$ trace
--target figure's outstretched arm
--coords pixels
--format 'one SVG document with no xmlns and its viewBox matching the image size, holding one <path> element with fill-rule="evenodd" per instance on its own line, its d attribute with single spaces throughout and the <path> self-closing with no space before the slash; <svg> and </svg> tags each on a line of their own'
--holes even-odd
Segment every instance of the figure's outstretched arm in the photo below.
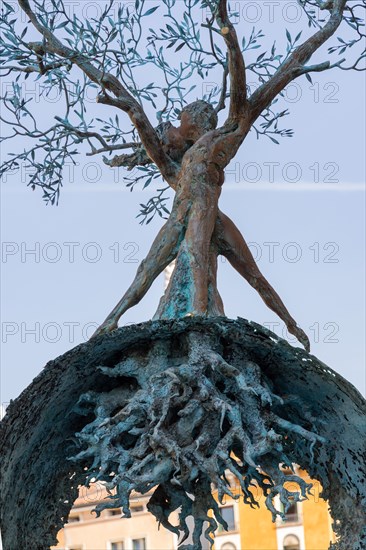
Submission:
<svg viewBox="0 0 366 550">
<path fill-rule="evenodd" d="M 326 70 L 331 67 L 330 62 L 321 63 L 311 66 L 306 66 L 306 64 L 317 50 L 336 32 L 343 19 L 343 13 L 346 8 L 347 0 L 331 0 L 329 3 L 329 8 L 330 15 L 326 23 L 311 36 L 300 45 L 294 49 L 273 75 L 258 88 L 251 96 L 249 102 L 249 123 L 253 124 L 262 111 L 264 111 L 291 81 L 304 74 L 314 71 L 321 71 Z"/>
<path fill-rule="evenodd" d="M 249 283 L 252 287 L 256 289 L 267 306 L 279 316 L 285 323 L 289 332 L 294 335 L 303 345 L 307 351 L 310 351 L 310 343 L 308 337 L 301 328 L 297 326 L 296 322 L 290 314 L 279 296 L 260 271 L 247 244 L 239 230 L 228 216 L 219 211 L 215 234 L 219 247 L 219 253 L 226 257 L 231 264 Z"/>
<path fill-rule="evenodd" d="M 272 76 L 267 79 L 249 98 L 247 96 L 245 66 L 244 60 L 235 30 L 228 16 L 227 7 L 227 0 L 216 0 L 210 4 L 216 4 L 215 17 L 217 23 L 225 40 L 228 52 L 228 69 L 230 77 L 230 107 L 229 116 L 225 126 L 232 122 L 239 123 L 236 132 L 241 134 L 243 140 L 256 120 L 260 115 L 284 89 L 289 83 L 300 76 L 314 71 L 319 72 L 339 65 L 343 60 L 332 65 L 328 61 L 309 66 L 307 64 L 313 55 L 331 36 L 335 34 L 343 19 L 344 10 L 347 9 L 347 0 L 333 0 L 319 7 L 329 10 L 330 15 L 326 23 L 288 55 Z M 224 100 L 220 99 L 220 109 L 223 108 Z M 226 97 L 226 89 L 224 93 Z"/>
<path fill-rule="evenodd" d="M 228 70 L 230 78 L 230 104 L 228 122 L 238 122 L 245 117 L 247 103 L 246 80 L 245 65 L 243 55 L 240 47 L 235 29 L 229 18 L 227 8 L 227 0 L 219 0 L 217 6 L 215 17 L 217 23 L 220 29 L 225 41 L 228 53 Z"/>
<path fill-rule="evenodd" d="M 43 36 L 42 48 L 47 52 L 68 60 L 71 64 L 79 67 L 90 80 L 101 86 L 102 91 L 97 98 L 97 102 L 117 107 L 127 114 L 136 129 L 149 156 L 158 167 L 164 178 L 170 183 L 175 181 L 177 170 L 177 166 L 164 151 L 160 143 L 158 136 L 141 105 L 118 79 L 113 75 L 99 68 L 91 62 L 89 58 L 77 50 L 66 45 L 46 26 L 42 20 L 32 8 L 29 0 L 18 0 L 19 7 L 25 12 L 33 26 Z M 38 3 L 34 2 L 35 9 Z M 106 93 L 111 92 L 113 96 Z"/>
</svg>

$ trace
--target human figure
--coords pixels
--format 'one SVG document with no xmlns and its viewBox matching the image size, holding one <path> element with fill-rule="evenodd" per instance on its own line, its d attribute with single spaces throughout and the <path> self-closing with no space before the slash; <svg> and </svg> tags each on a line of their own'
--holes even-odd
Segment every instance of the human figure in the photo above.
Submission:
<svg viewBox="0 0 366 550">
<path fill-rule="evenodd" d="M 166 319 L 194 315 L 210 316 L 224 315 L 223 304 L 216 285 L 217 255 L 223 254 L 235 269 L 256 289 L 264 301 L 285 323 L 290 333 L 295 335 L 308 351 L 310 347 L 308 337 L 297 325 L 278 295 L 260 271 L 240 231 L 230 219 L 218 209 L 218 201 L 224 179 L 224 169 L 232 158 L 232 150 L 238 148 L 244 136 L 239 124 L 217 128 L 217 114 L 209 102 L 197 101 L 185 107 L 181 112 L 179 128 L 164 122 L 157 130 L 163 149 L 180 166 L 175 185 L 175 196 L 170 216 L 156 237 L 145 259 L 141 262 L 133 282 L 120 301 L 97 330 L 95 335 L 115 329 L 122 314 L 140 301 L 160 273 L 176 258 L 176 263 L 171 279 L 154 318 Z"/>
</svg>

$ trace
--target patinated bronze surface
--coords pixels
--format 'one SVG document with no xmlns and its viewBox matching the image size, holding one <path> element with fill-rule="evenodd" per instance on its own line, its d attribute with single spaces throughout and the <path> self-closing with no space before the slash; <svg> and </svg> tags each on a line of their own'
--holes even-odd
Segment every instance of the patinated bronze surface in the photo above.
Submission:
<svg viewBox="0 0 366 550">
<path fill-rule="evenodd" d="M 158 129 L 163 150 L 177 163 L 176 176 L 170 182 L 176 193 L 171 213 L 168 220 L 159 232 L 146 258 L 139 267 L 134 281 L 120 301 L 94 335 L 115 329 L 122 314 L 141 300 L 157 276 L 176 258 L 176 265 L 169 285 L 155 315 L 156 319 L 183 317 L 187 315 L 215 316 L 224 314 L 223 303 L 217 288 L 217 258 L 220 253 L 226 257 L 234 268 L 257 290 L 264 301 L 285 323 L 290 333 L 294 334 L 308 351 L 310 347 L 308 338 L 302 329 L 298 327 L 279 296 L 260 271 L 242 235 L 231 219 L 219 210 L 218 203 L 224 178 L 224 169 L 235 155 L 246 134 L 246 120 L 216 129 L 217 116 L 212 106 L 204 101 L 198 101 L 186 106 L 181 115 L 181 125 L 177 128 L 168 122 Z M 142 152 L 131 155 L 122 155 L 116 158 L 114 165 L 143 164 L 148 161 Z"/>
<path fill-rule="evenodd" d="M 234 157 L 264 106 L 269 104 L 291 79 L 302 63 L 306 62 L 312 49 L 318 47 L 327 37 L 317 37 L 316 43 L 304 43 L 295 56 L 284 63 L 271 89 L 264 86 L 260 93 L 255 92 L 249 101 L 247 97 L 245 66 L 235 29 L 228 17 L 226 1 L 219 1 L 215 18 L 226 43 L 228 52 L 228 71 L 230 75 L 230 103 L 228 117 L 223 126 L 216 128 L 217 117 L 213 108 L 202 100 L 186 106 L 181 113 L 181 124 L 177 129 L 167 122 L 159 132 L 154 132 L 146 117 L 130 98 L 121 84 L 112 76 L 104 77 L 106 88 L 112 91 L 117 99 L 105 93 L 100 95 L 99 101 L 125 110 L 140 133 L 147 156 L 157 165 L 162 175 L 176 193 L 170 217 L 158 234 L 146 258 L 140 265 L 134 281 L 120 301 L 94 335 L 110 331 L 117 327 L 118 320 L 125 311 L 140 301 L 155 279 L 173 259 L 177 260 L 170 283 L 161 301 L 155 318 L 173 318 L 194 315 L 210 316 L 224 313 L 223 306 L 216 284 L 217 256 L 222 253 L 237 271 L 257 290 L 265 302 L 285 323 L 290 333 L 294 334 L 308 351 L 310 347 L 309 339 L 290 314 L 280 298 L 260 271 L 241 233 L 232 221 L 218 209 L 218 201 L 224 179 L 224 169 Z M 131 156 L 126 155 L 118 156 L 113 165 L 129 166 L 146 163 L 146 155 L 135 153 Z M 220 110 L 225 102 L 225 95 L 220 103 L 216 110 Z M 147 124 L 148 133 L 141 127 Z"/>
<path fill-rule="evenodd" d="M 203 535 L 212 546 L 217 525 L 227 526 L 218 506 L 231 491 L 225 472 L 230 471 L 240 485 L 242 498 L 250 507 L 258 504 L 250 488 L 253 482 L 262 490 L 273 520 L 285 513 L 275 508 L 275 498 L 279 496 L 286 512 L 293 502 L 309 498 L 312 486 L 296 475 L 285 476 L 281 465 L 298 464 L 323 485 L 322 496 L 329 501 L 338 541 L 330 547 L 339 550 L 362 550 L 366 547 L 365 510 L 365 401 L 353 386 L 309 353 L 309 340 L 261 272 L 237 226 L 219 209 L 218 203 L 224 180 L 224 172 L 256 121 L 293 79 L 330 68 L 329 62 L 308 66 L 309 59 L 337 30 L 347 9 L 345 0 L 316 3 L 330 14 L 328 20 L 299 45 L 289 48 L 274 72 L 260 79 L 260 86 L 248 97 L 244 59 L 235 29 L 228 17 L 226 0 L 201 3 L 211 7 L 211 17 L 203 25 L 226 42 L 225 61 L 217 59 L 224 69 L 221 97 L 215 109 L 206 101 L 196 101 L 181 109 L 179 126 L 166 121 L 153 128 L 136 93 L 132 94 L 119 73 L 108 72 L 108 65 L 63 40 L 52 22 L 34 12 L 39 3 L 18 0 L 18 4 L 43 41 L 27 43 L 27 55 L 37 55 L 37 65 L 20 65 L 20 70 L 45 74 L 63 65 L 79 69 L 100 91 L 97 101 L 127 114 L 141 142 L 109 144 L 96 133 L 73 127 L 67 120 L 57 119 L 77 139 L 99 138 L 100 149 L 92 148 L 92 154 L 133 148 L 131 155 L 118 155 L 107 162 L 112 166 L 136 167 L 153 163 L 175 193 L 171 214 L 138 269 L 135 280 L 92 339 L 51 362 L 9 407 L 0 427 L 0 515 L 4 549 L 46 550 L 55 543 L 58 531 L 67 520 L 79 487 L 101 480 L 115 495 L 95 510 L 122 506 L 125 517 L 130 515 L 129 498 L 132 491 L 143 493 L 154 489 L 148 508 L 163 526 L 181 536 L 182 550 L 201 550 Z M 295 348 L 266 329 L 248 321 L 226 319 L 217 284 L 217 257 L 221 254 L 255 288 L 268 306 L 282 319 L 308 351 Z M 175 259 L 175 269 L 153 321 L 116 330 L 120 315 L 141 300 L 155 279 Z M 230 97 L 226 121 L 218 127 L 217 115 Z M 178 524 L 172 524 L 168 515 L 179 508 Z M 298 486 L 293 492 L 284 486 L 288 479 Z M 190 515 L 195 520 L 191 533 L 186 520 Z M 212 496 L 213 485 L 217 489 L 219 503 Z M 359 30 L 358 18 L 349 21 Z M 66 119 L 71 105 L 67 98 Z"/>
<path fill-rule="evenodd" d="M 41 373 L 10 406 L 0 426 L 0 516 L 4 549 L 48 550 L 67 517 L 80 487 L 96 479 L 106 483 L 116 498 L 108 499 L 97 510 L 122 506 L 125 517 L 130 515 L 129 494 L 135 490 L 143 493 L 155 488 L 148 507 L 162 525 L 188 540 L 187 516 L 193 515 L 195 522 L 192 543 L 179 548 L 201 550 L 201 532 L 211 541 L 218 522 L 225 525 L 217 502 L 211 495 L 211 482 L 218 488 L 220 500 L 232 492 L 226 481 L 225 471 L 230 470 L 242 488 L 242 497 L 248 505 L 255 506 L 257 491 L 250 493 L 251 480 L 263 488 L 266 497 L 260 504 L 269 507 L 268 517 L 282 515 L 274 506 L 274 496 L 281 495 L 282 500 L 311 498 L 311 486 L 292 474 L 291 490 L 282 486 L 289 476 L 284 476 L 279 463 L 298 463 L 324 487 L 321 496 L 329 501 L 335 529 L 340 538 L 334 550 L 363 550 L 366 544 L 365 515 L 365 400 L 351 384 L 312 355 L 287 343 L 259 325 L 240 319 L 190 317 L 182 319 L 153 321 L 121 328 L 80 345 L 47 364 Z M 175 524 L 168 515 L 181 507 L 179 523 Z"/>
</svg>

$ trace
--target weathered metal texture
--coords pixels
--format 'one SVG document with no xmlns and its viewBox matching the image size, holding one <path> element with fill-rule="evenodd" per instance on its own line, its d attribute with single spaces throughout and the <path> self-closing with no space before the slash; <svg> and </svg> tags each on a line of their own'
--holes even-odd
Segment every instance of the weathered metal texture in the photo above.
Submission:
<svg viewBox="0 0 366 550">
<path fill-rule="evenodd" d="M 123 328 L 80 345 L 46 365 L 43 371 L 9 408 L 0 428 L 1 506 L 0 513 L 4 550 L 19 548 L 43 550 L 55 543 L 57 533 L 64 523 L 77 495 L 77 487 L 95 476 L 117 488 L 117 499 L 105 505 L 122 507 L 128 516 L 128 494 L 133 489 L 143 492 L 157 487 L 148 507 L 165 526 L 186 535 L 185 516 L 193 513 L 195 520 L 193 542 L 184 548 L 200 549 L 200 533 L 203 526 L 208 538 L 221 518 L 210 490 L 211 481 L 217 485 L 221 494 L 230 491 L 223 474 L 226 468 L 239 478 L 246 501 L 255 505 L 246 487 L 252 478 L 268 492 L 267 505 L 275 516 L 271 498 L 279 491 L 285 499 L 289 496 L 283 489 L 284 476 L 278 468 L 279 462 L 296 462 L 322 483 L 324 497 L 329 499 L 336 530 L 340 536 L 336 550 L 361 550 L 366 546 L 365 517 L 366 496 L 365 477 L 365 401 L 352 385 L 313 356 L 289 344 L 261 326 L 239 319 L 193 317 L 171 321 L 155 321 Z M 168 525 L 169 511 L 182 506 L 180 527 Z M 303 483 L 296 498 L 305 498 L 310 487 Z M 211 507 L 215 517 L 208 519 L 207 512 Z"/>
<path fill-rule="evenodd" d="M 184 107 L 180 116 L 181 125 L 176 128 L 169 122 L 161 123 L 157 129 L 162 148 L 174 163 L 176 170 L 175 179 L 169 182 L 176 194 L 169 217 L 158 233 L 145 259 L 141 262 L 134 280 L 121 299 L 94 334 L 101 334 L 117 328 L 119 318 L 142 299 L 158 275 L 175 259 L 175 267 L 169 284 L 153 319 L 174 319 L 192 315 L 215 316 L 224 315 L 224 306 L 217 287 L 217 258 L 220 254 L 226 257 L 231 264 L 260 295 L 264 301 L 285 323 L 290 333 L 295 335 L 308 351 L 310 347 L 309 339 L 290 314 L 280 297 L 260 271 L 242 235 L 231 219 L 219 210 L 218 202 L 224 180 L 224 170 L 234 156 L 246 134 L 238 121 L 231 120 L 230 124 L 216 129 L 217 115 L 210 103 L 199 100 Z M 131 155 L 123 155 L 119 157 L 125 166 L 132 167 L 133 163 L 139 164 L 142 150 L 138 150 Z"/>
</svg>

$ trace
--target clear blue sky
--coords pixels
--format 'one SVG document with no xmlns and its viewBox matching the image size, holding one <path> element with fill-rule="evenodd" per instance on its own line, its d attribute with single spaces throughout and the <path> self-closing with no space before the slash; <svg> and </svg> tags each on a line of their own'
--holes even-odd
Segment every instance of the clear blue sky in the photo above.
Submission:
<svg viewBox="0 0 366 550">
<path fill-rule="evenodd" d="M 314 75 L 314 86 L 302 78 L 290 89 L 284 103 L 291 111 L 289 125 L 295 129 L 295 136 L 276 146 L 264 138 L 258 141 L 253 134 L 247 139 L 227 172 L 219 207 L 234 219 L 257 257 L 259 266 L 280 295 L 299 324 L 311 337 L 312 353 L 353 383 L 361 392 L 365 394 L 365 298 L 364 294 L 365 236 L 364 154 L 365 148 L 364 106 L 365 80 L 363 74 L 335 71 Z M 25 173 L 12 174 L 1 185 L 2 280 L 1 293 L 2 350 L 1 361 L 1 402 L 6 403 L 20 393 L 40 371 L 46 362 L 85 340 L 117 302 L 132 280 L 139 261 L 145 256 L 162 221 L 156 219 L 148 226 L 140 226 L 135 217 L 140 203 L 148 200 L 153 190 L 129 192 L 124 187 L 122 169 L 118 173 L 104 167 L 101 159 L 80 156 L 77 170 L 66 175 L 59 207 L 44 206 L 39 192 L 32 192 L 26 185 Z M 224 262 L 219 261 L 219 284 L 228 317 L 240 316 L 270 326 L 280 335 L 285 335 L 283 325 L 245 281 Z M 144 300 L 121 319 L 120 325 L 148 320 L 154 313 L 164 286 L 161 276 Z M 41 102 L 38 97 L 36 109 L 45 122 L 55 114 L 62 114 L 61 105 Z M 106 107 L 90 103 L 94 115 L 107 114 Z M 2 152 L 19 150 L 23 145 L 18 141 Z M 195 96 L 200 97 L 201 81 Z M 26 93 L 33 93 L 29 82 Z"/>
</svg>

